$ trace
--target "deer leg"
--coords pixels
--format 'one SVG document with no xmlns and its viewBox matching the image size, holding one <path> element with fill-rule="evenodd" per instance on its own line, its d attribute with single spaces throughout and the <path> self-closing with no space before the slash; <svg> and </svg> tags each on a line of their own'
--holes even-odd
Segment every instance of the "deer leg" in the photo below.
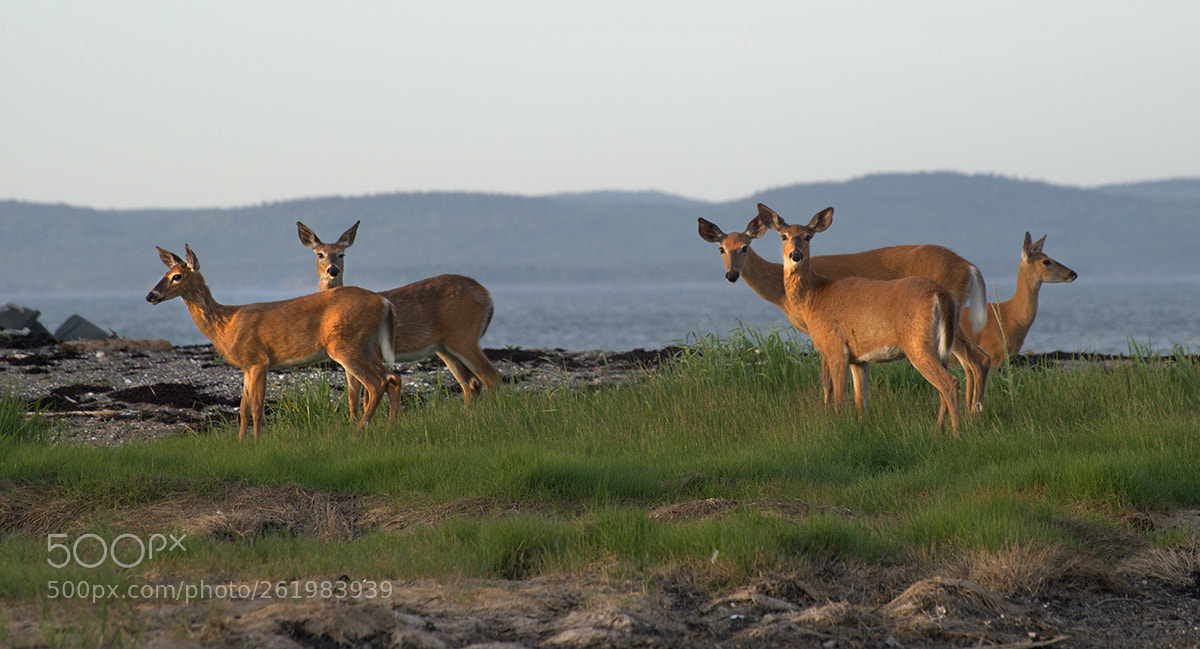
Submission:
<svg viewBox="0 0 1200 649">
<path fill-rule="evenodd" d="M 971 339 L 965 338 L 962 342 L 974 358 L 977 369 L 973 387 L 974 402 L 970 405 L 972 414 L 982 412 L 987 380 L 990 372 L 991 360 L 989 355 Z"/>
<path fill-rule="evenodd" d="M 251 415 L 250 410 L 250 389 L 252 378 L 249 370 L 244 371 L 243 391 L 241 397 L 239 408 L 239 425 L 238 440 L 242 441 L 246 432 Z"/>
<path fill-rule="evenodd" d="M 937 358 L 935 353 L 924 356 L 914 354 L 909 356 L 913 365 L 930 384 L 938 390 L 941 399 L 937 424 L 937 428 L 941 430 L 943 423 L 943 415 L 949 413 L 951 429 L 955 437 L 959 437 L 961 432 L 960 419 L 960 412 L 958 406 L 958 381 Z"/>
<path fill-rule="evenodd" d="M 346 372 L 346 389 L 351 419 L 355 418 L 358 412 L 360 401 L 362 386 L 349 372 Z"/>
<path fill-rule="evenodd" d="M 965 383 L 964 400 L 969 414 L 974 414 L 982 412 L 984 395 L 987 377 L 990 370 L 990 358 L 977 344 L 965 335 L 960 325 L 955 337 L 952 353 L 964 370 Z"/>
<path fill-rule="evenodd" d="M 394 423 L 397 421 L 400 408 L 401 395 L 402 391 L 402 383 L 400 377 L 392 372 L 388 372 L 387 383 L 387 390 L 390 402 L 389 415 L 389 423 Z"/>
<path fill-rule="evenodd" d="M 386 378 L 384 381 L 374 381 L 364 380 L 363 383 L 366 393 L 366 401 L 363 416 L 358 425 L 359 430 L 372 420 L 374 413 L 382 399 L 384 393 L 388 387 Z"/>
<path fill-rule="evenodd" d="M 827 372 L 832 392 L 834 411 L 840 413 L 844 404 L 847 382 L 848 354 L 843 347 L 835 353 L 822 353 L 823 372 Z"/>
<path fill-rule="evenodd" d="M 855 405 L 860 414 L 865 413 L 865 406 L 868 387 L 869 371 L 869 364 L 865 363 L 851 363 L 849 366 L 855 394 Z"/>
<path fill-rule="evenodd" d="M 501 381 L 501 375 L 479 346 L 478 340 L 460 340 L 451 345 L 443 345 L 438 354 L 447 364 L 464 390 L 464 401 L 469 404 L 470 400 L 466 396 L 469 392 L 471 398 L 477 397 L 484 391 L 493 392 L 499 388 Z M 459 366 L 458 370 L 451 362 L 451 357 Z"/>
<path fill-rule="evenodd" d="M 356 428 L 360 429 L 370 422 L 384 394 L 388 390 L 392 374 L 382 362 L 377 346 L 371 344 L 357 345 L 348 342 L 344 344 L 336 342 L 326 348 L 326 354 L 333 360 L 342 366 L 348 376 L 347 382 L 351 387 L 359 383 L 366 391 L 366 401 L 363 414 Z"/>
<path fill-rule="evenodd" d="M 822 362 L 820 376 L 820 381 L 822 390 L 824 404 L 831 404 L 832 394 L 832 383 L 829 375 L 829 371 L 824 362 Z"/>
<path fill-rule="evenodd" d="M 463 392 L 464 406 L 469 406 L 472 399 L 479 394 L 482 383 L 456 354 L 448 350 L 439 350 L 435 353 L 445 364 L 461 387 Z"/>
<path fill-rule="evenodd" d="M 266 366 L 256 365 L 244 370 L 244 383 L 239 418 L 239 442 L 243 437 L 249 420 L 253 419 L 254 433 L 254 439 L 257 439 L 263 425 L 266 384 Z"/>
</svg>

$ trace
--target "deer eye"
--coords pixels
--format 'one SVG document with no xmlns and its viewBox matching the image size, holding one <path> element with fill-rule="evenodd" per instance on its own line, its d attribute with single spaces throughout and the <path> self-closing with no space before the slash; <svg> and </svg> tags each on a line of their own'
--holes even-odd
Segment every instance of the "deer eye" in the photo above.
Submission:
<svg viewBox="0 0 1200 649">
<path fill-rule="evenodd" d="M 176 283 L 182 281 L 182 277 L 183 277 L 181 273 L 177 273 L 172 276 L 171 281 Z"/>
<path fill-rule="evenodd" d="M 741 252 L 744 253 L 748 252 L 749 248 L 749 245 L 745 245 L 741 247 Z"/>
<path fill-rule="evenodd" d="M 1048 260 L 1043 260 L 1043 265 L 1047 267 L 1051 266 L 1051 264 L 1050 260 L 1046 259 Z"/>
</svg>

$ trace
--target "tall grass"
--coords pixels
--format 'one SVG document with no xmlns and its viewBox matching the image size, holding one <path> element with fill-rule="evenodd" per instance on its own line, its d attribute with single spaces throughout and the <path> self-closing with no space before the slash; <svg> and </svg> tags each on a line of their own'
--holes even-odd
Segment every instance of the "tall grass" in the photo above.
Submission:
<svg viewBox="0 0 1200 649">
<path fill-rule="evenodd" d="M 394 426 L 381 417 L 360 433 L 327 382 L 300 385 L 276 404 L 264 437 L 240 444 L 231 430 L 105 449 L 4 439 L 0 444 L 0 483 L 77 504 L 84 517 L 57 523 L 65 534 L 112 524 L 129 508 L 166 503 L 182 494 L 218 494 L 232 486 L 297 485 L 312 492 L 380 497 L 387 512 L 451 511 L 398 528 L 372 525 L 341 541 L 268 531 L 239 543 L 201 536 L 185 558 L 155 568 L 166 573 L 189 570 L 257 578 L 338 571 L 389 576 L 468 574 L 514 577 L 552 570 L 608 569 L 630 573 L 681 565 L 734 577 L 831 556 L 886 563 L 939 552 L 1006 547 L 1015 542 L 1082 544 L 1065 522 L 1079 519 L 1116 529 L 1131 510 L 1166 510 L 1200 505 L 1200 479 L 1192 459 L 1200 456 L 1200 371 L 1190 355 L 1071 367 L 1009 366 L 994 373 L 982 415 L 967 418 L 961 440 L 935 429 L 938 393 L 905 362 L 874 366 L 868 412 L 835 414 L 821 402 L 818 358 L 786 332 L 743 329 L 724 337 L 692 337 L 672 364 L 629 384 L 605 389 L 536 391 L 508 388 L 465 409 L 453 398 L 407 408 Z M 45 556 L 45 538 L 16 525 L 11 515 L 0 520 L 5 529 L 0 573 L 27 571 Z M 648 516 L 656 508 L 708 498 L 737 504 L 725 514 L 667 520 Z M 0 592 L 24 593 L 30 581 L 0 580 Z"/>
<path fill-rule="evenodd" d="M 33 404 L 28 403 L 18 395 L 9 391 L 0 391 L 0 442 L 37 442 L 43 439 L 49 427 L 42 414 Z"/>
</svg>

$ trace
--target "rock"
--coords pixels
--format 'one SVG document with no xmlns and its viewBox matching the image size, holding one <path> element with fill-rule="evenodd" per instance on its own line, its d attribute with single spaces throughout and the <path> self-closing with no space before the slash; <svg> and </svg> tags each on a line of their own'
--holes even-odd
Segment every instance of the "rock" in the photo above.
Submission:
<svg viewBox="0 0 1200 649">
<path fill-rule="evenodd" d="M 100 340 L 113 337 L 113 335 L 101 329 L 81 316 L 72 314 L 54 333 L 54 337 L 61 341 L 82 340 Z"/>
<path fill-rule="evenodd" d="M 21 306 L 11 303 L 0 306 L 0 329 L 17 330 L 28 330 L 29 335 L 41 337 L 49 335 L 49 331 L 39 322 L 40 311 Z"/>
</svg>

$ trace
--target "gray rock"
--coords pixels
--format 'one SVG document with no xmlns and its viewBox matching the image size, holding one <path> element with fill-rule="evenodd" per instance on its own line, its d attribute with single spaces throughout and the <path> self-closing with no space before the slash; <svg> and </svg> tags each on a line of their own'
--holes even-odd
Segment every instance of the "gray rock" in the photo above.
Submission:
<svg viewBox="0 0 1200 649">
<path fill-rule="evenodd" d="M 49 331 L 39 322 L 40 311 L 20 306 L 12 303 L 0 306 L 0 329 L 19 330 L 28 330 L 29 334 L 40 335 L 49 335 Z"/>
<path fill-rule="evenodd" d="M 54 337 L 60 341 L 81 340 L 99 340 L 112 337 L 110 333 L 105 331 L 79 315 L 71 315 L 54 333 Z"/>
</svg>

